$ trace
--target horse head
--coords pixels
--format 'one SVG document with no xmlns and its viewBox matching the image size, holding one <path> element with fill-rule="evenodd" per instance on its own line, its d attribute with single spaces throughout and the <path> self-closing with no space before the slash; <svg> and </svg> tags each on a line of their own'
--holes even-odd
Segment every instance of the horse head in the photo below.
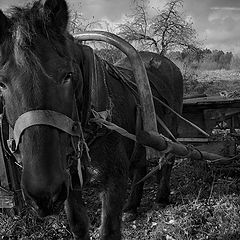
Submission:
<svg viewBox="0 0 240 240">
<path fill-rule="evenodd" d="M 16 121 L 24 114 L 28 112 L 31 118 L 31 111 L 39 110 L 56 112 L 74 120 L 78 120 L 76 114 L 74 94 L 75 86 L 75 77 L 77 73 L 81 74 L 77 64 L 74 61 L 73 55 L 77 49 L 73 49 L 73 41 L 69 37 L 66 30 L 68 22 L 68 8 L 65 0 L 46 0 L 43 5 L 39 0 L 31 6 L 24 8 L 13 8 L 10 16 L 6 15 L 0 10 L 0 88 L 7 120 L 10 126 L 14 128 Z M 72 136 L 58 128 L 47 124 L 34 124 L 26 127 L 21 134 L 17 151 L 14 153 L 16 158 L 23 163 L 22 182 L 22 187 L 25 194 L 33 200 L 41 216 L 58 213 L 68 195 L 69 185 L 69 175 L 67 169 L 68 162 L 67 161 L 69 154 L 73 152 L 72 140 Z M 78 91 L 82 86 L 78 80 Z M 28 121 L 28 117 L 25 116 L 24 121 Z"/>
</svg>

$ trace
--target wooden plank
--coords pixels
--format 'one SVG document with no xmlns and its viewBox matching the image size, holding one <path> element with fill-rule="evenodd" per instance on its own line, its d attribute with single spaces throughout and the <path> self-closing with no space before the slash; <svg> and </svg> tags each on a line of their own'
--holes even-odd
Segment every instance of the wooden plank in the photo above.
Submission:
<svg viewBox="0 0 240 240">
<path fill-rule="evenodd" d="M 177 138 L 177 141 L 182 142 L 201 143 L 207 143 L 211 141 L 212 140 L 210 140 L 207 138 L 197 138 L 191 137 L 193 138 L 189 137 L 183 138 L 185 137 L 181 138 Z"/>
<path fill-rule="evenodd" d="M 7 187 L 3 186 L 5 184 L 0 183 L 0 186 L 4 187 L 1 189 L 4 190 L 3 189 L 8 192 L 8 194 L 3 196 L 3 191 L 1 191 L 0 194 L 2 196 L 0 200 L 1 202 L 1 206 L 5 208 L 10 208 L 14 207 L 15 213 L 20 212 L 25 203 L 24 202 L 23 195 L 22 195 L 20 182 L 21 176 L 21 172 L 19 168 L 15 163 L 15 159 L 13 155 L 12 156 L 8 156 L 6 157 L 3 152 L 2 142 L 0 142 L 0 160 L 2 163 L 2 167 L 3 165 L 5 170 L 4 177 L 4 178 L 7 183 Z M 8 133 L 8 127 L 9 127 L 7 122 L 6 119 L 2 119 L 2 129 L 0 129 L 0 135 L 2 130 L 4 132 L 3 136 L 7 137 Z M 12 200 L 14 202 L 11 202 L 11 198 Z"/>
<path fill-rule="evenodd" d="M 184 105 L 208 105 L 213 104 L 211 105 L 228 104 L 239 104 L 240 106 L 240 99 L 238 98 L 228 98 L 220 96 L 212 96 L 208 97 L 204 97 L 194 98 L 190 98 L 184 99 Z"/>
<path fill-rule="evenodd" d="M 5 189 L 1 187 L 0 188 L 0 209 L 9 208 L 13 208 L 15 205 L 14 197 L 14 193 L 10 191 L 8 191 Z"/>
<path fill-rule="evenodd" d="M 7 171 L 5 163 L 3 150 L 2 145 L 2 143 L 0 143 L 0 186 L 2 186 L 4 188 L 9 190 L 9 184 L 7 175 Z M 0 115 L 0 122 L 2 122 L 2 115 Z M 0 133 L 1 135 L 1 131 L 0 129 Z"/>
<path fill-rule="evenodd" d="M 208 102 L 210 103 L 201 103 L 201 102 L 193 104 L 185 102 L 183 105 L 183 113 L 186 112 L 197 112 L 201 109 L 213 109 L 236 108 L 240 108 L 240 99 L 237 101 L 228 101 L 230 102 L 225 101 L 216 103 Z"/>
</svg>

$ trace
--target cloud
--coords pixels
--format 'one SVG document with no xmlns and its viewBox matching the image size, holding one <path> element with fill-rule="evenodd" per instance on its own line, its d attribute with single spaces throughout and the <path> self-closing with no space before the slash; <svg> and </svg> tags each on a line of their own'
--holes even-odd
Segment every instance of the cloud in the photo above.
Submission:
<svg viewBox="0 0 240 240">
<path fill-rule="evenodd" d="M 240 35 L 240 0 L 184 0 L 184 10 L 188 18 L 191 18 L 198 33 L 200 40 L 204 40 L 205 45 L 212 48 L 233 49 L 240 49 L 239 45 Z M 129 14 L 131 10 L 133 0 L 67 0 L 72 11 L 82 12 L 84 16 L 97 20 L 101 19 L 105 19 L 111 23 L 121 22 L 125 14 Z M 12 5 L 22 5 L 28 2 L 32 2 L 32 0 L 0 0 L 0 8 L 6 9 L 8 7 Z M 168 0 L 144 0 L 150 2 L 150 13 L 153 14 L 158 9 L 162 9 Z M 134 0 L 139 1 L 141 0 Z"/>
<path fill-rule="evenodd" d="M 233 11 L 240 11 L 240 8 L 236 7 L 212 7 L 209 9 L 214 10 L 218 10 Z"/>
<path fill-rule="evenodd" d="M 222 21 L 226 19 L 232 19 L 238 21 L 240 20 L 240 7 L 239 10 L 232 8 L 211 8 L 211 13 L 209 15 L 208 19 L 210 22 L 216 20 Z"/>
<path fill-rule="evenodd" d="M 6 10 L 7 9 L 12 6 L 20 6 L 25 4 L 29 2 L 28 0 L 0 0 L 0 9 Z"/>
<path fill-rule="evenodd" d="M 117 0 L 82 0 L 82 11 L 89 17 L 93 17 L 96 19 L 104 18 L 104 17 L 112 21 L 117 21 L 121 18 L 124 13 L 128 13 L 129 11 L 130 6 L 130 2 L 125 0 L 126 1 L 122 0 L 121 1 Z"/>
<path fill-rule="evenodd" d="M 214 49 L 221 49 L 227 51 L 239 51 L 240 33 L 240 1 L 238 0 L 185 0 L 185 10 L 188 14 L 192 16 L 195 28 L 197 29 L 200 38 L 203 39 L 205 46 Z"/>
<path fill-rule="evenodd" d="M 240 19 L 240 13 L 239 15 L 240 8 L 236 7 L 211 7 L 211 11 L 208 17 L 208 26 L 204 33 L 207 38 L 207 45 L 212 47 L 224 49 L 230 51 L 232 51 L 239 52 L 240 36 L 240 27 L 239 23 Z"/>
</svg>

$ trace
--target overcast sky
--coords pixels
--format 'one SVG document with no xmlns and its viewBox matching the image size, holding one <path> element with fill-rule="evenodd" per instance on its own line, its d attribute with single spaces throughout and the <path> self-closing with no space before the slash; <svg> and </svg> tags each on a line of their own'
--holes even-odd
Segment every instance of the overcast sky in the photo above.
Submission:
<svg viewBox="0 0 240 240">
<path fill-rule="evenodd" d="M 213 49 L 220 49 L 224 51 L 232 51 L 240 54 L 240 0 L 184 0 L 184 10 L 186 15 L 192 18 L 195 27 L 198 32 L 199 36 L 203 41 L 204 46 Z M 113 22 L 120 22 L 124 15 L 128 13 L 131 5 L 132 0 L 68 0 L 71 9 L 75 10 L 79 9 L 86 17 L 93 17 L 97 19 L 105 18 Z M 0 8 L 5 9 L 12 5 L 22 5 L 27 2 L 31 2 L 28 0 L 0 0 Z M 150 4 L 154 7 L 162 7 L 167 0 L 150 0 Z"/>
</svg>

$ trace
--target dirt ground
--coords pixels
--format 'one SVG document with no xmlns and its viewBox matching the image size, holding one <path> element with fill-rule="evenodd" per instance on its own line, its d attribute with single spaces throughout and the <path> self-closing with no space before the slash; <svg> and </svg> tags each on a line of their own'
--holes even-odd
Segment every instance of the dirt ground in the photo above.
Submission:
<svg viewBox="0 0 240 240">
<path fill-rule="evenodd" d="M 134 240 L 138 239 L 145 240 L 149 239 L 158 240 L 172 240 L 219 239 L 223 240 L 234 239 L 240 239 L 240 206 L 239 191 L 240 187 L 239 172 L 239 168 L 232 169 L 213 167 L 205 163 L 179 159 L 176 163 L 173 172 L 171 182 L 171 204 L 164 209 L 159 208 L 154 202 L 156 191 L 156 186 L 154 177 L 146 181 L 144 195 L 137 219 L 133 222 L 123 223 L 122 232 L 124 240 Z M 10 217 L 0 212 L 0 239 L 40 240 L 40 239 L 55 240 L 71 239 L 71 234 L 68 229 L 68 226 L 65 214 L 63 213 L 56 217 L 50 217 L 44 220 L 40 219 L 27 207 L 20 216 Z M 90 231 L 92 240 L 98 239 L 98 230 L 100 223 L 100 202 L 98 196 L 94 188 L 89 188 L 85 190 L 84 196 L 88 209 L 89 216 L 91 224 Z"/>
</svg>

